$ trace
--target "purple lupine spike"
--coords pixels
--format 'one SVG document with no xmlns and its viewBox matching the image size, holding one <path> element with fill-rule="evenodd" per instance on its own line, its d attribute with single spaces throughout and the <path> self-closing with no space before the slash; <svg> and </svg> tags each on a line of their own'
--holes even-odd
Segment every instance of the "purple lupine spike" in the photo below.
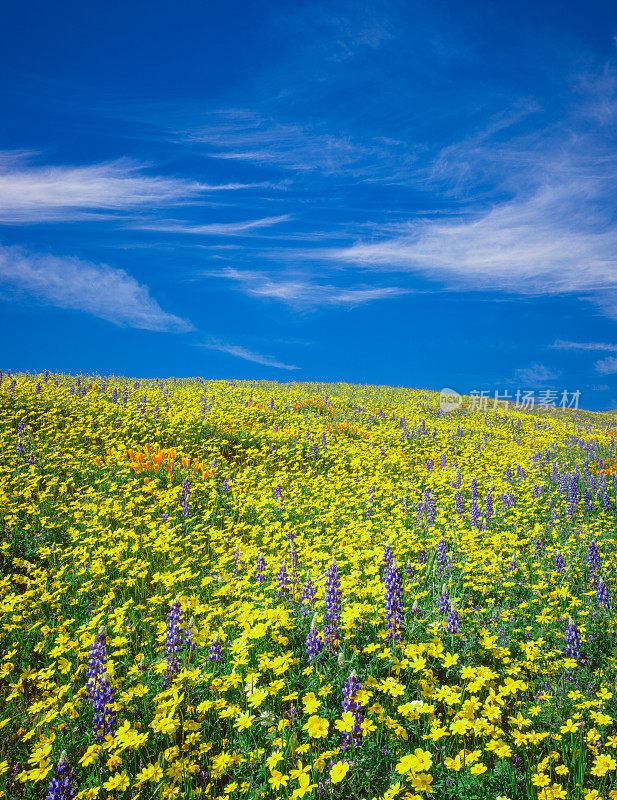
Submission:
<svg viewBox="0 0 617 800">
<path fill-rule="evenodd" d="M 437 509 L 434 494 L 428 487 L 424 492 L 423 500 L 425 517 L 426 517 L 427 525 L 433 525 L 435 522 L 437 514 Z"/>
<path fill-rule="evenodd" d="M 74 786 L 75 776 L 75 770 L 69 766 L 66 751 L 62 751 L 61 755 L 55 770 L 56 775 L 51 781 L 49 785 L 46 800 L 74 800 L 76 793 Z"/>
<path fill-rule="evenodd" d="M 537 498 L 541 496 L 541 491 L 540 487 L 536 484 L 534 484 L 533 491 L 533 498 Z"/>
<path fill-rule="evenodd" d="M 538 537 L 535 541 L 535 550 L 534 554 L 536 560 L 540 560 L 544 554 L 545 547 L 544 546 L 544 542 Z"/>
<path fill-rule="evenodd" d="M 364 714 L 362 705 L 355 699 L 357 695 L 362 689 L 362 685 L 359 680 L 355 668 L 350 674 L 342 689 L 343 698 L 342 702 L 343 710 L 353 714 L 355 718 L 354 724 L 350 733 L 344 732 L 342 733 L 346 746 L 352 744 L 356 745 L 361 741 L 362 735 L 362 723 L 364 719 Z"/>
<path fill-rule="evenodd" d="M 472 500 L 476 500 L 477 502 L 478 496 L 478 483 L 476 478 L 473 478 L 471 482 L 471 496 Z"/>
<path fill-rule="evenodd" d="M 464 503 L 463 496 L 462 492 L 457 491 L 455 494 L 455 510 L 457 514 L 462 515 L 464 512 Z"/>
<path fill-rule="evenodd" d="M 191 492 L 191 486 L 188 475 L 187 476 L 182 485 L 182 508 L 181 513 L 182 517 L 188 517 L 190 513 L 189 497 Z"/>
<path fill-rule="evenodd" d="M 300 600 L 300 614 L 306 617 L 313 613 L 317 591 L 316 587 L 312 581 L 310 572 L 308 572 Z"/>
<path fill-rule="evenodd" d="M 392 559 L 385 577 L 385 606 L 387 625 L 390 631 L 389 638 L 401 639 L 401 631 L 403 623 L 403 596 L 402 577 L 399 570 L 397 569 L 396 562 Z"/>
<path fill-rule="evenodd" d="M 114 736 L 113 731 L 115 727 L 115 715 L 114 711 L 115 693 L 107 671 L 101 677 L 97 684 L 96 691 L 93 701 L 94 714 L 93 721 L 94 737 L 96 741 L 102 741 L 108 735 Z"/>
<path fill-rule="evenodd" d="M 575 514 L 579 499 L 578 485 L 575 477 L 572 474 L 569 479 L 568 488 L 568 495 L 567 512 L 569 517 L 572 518 Z"/>
<path fill-rule="evenodd" d="M 108 655 L 106 645 L 106 628 L 101 626 L 90 649 L 86 688 L 89 701 L 93 704 L 102 677 L 107 671 L 107 663 Z"/>
<path fill-rule="evenodd" d="M 511 481 L 512 479 L 512 472 L 509 466 L 507 466 L 505 472 L 505 480 L 507 481 Z"/>
<path fill-rule="evenodd" d="M 393 558 L 393 552 L 391 548 L 389 540 L 386 543 L 384 550 L 382 562 L 382 576 L 386 577 L 385 576 L 392 562 Z"/>
<path fill-rule="evenodd" d="M 220 662 L 222 659 L 222 648 L 220 640 L 219 634 L 217 633 L 214 638 L 210 647 L 208 651 L 207 661 L 216 662 Z"/>
<path fill-rule="evenodd" d="M 266 581 L 266 561 L 262 553 L 260 553 L 256 561 L 255 568 L 255 576 L 258 582 L 262 583 Z"/>
<path fill-rule="evenodd" d="M 180 671 L 180 651 L 184 643 L 184 637 L 182 633 L 183 613 L 182 607 L 178 598 L 175 598 L 171 605 L 167 624 L 166 647 L 167 672 L 168 680 L 172 679 L 174 675 Z"/>
<path fill-rule="evenodd" d="M 566 562 L 564 557 L 560 551 L 554 557 L 554 567 L 557 572 L 563 572 L 566 566 Z"/>
<path fill-rule="evenodd" d="M 311 623 L 310 631 L 306 639 L 306 651 L 309 663 L 311 663 L 317 659 L 321 659 L 324 648 L 324 641 L 317 629 L 317 615 L 315 614 Z"/>
<path fill-rule="evenodd" d="M 493 495 L 491 490 L 489 489 L 486 494 L 485 503 L 485 517 L 487 521 L 491 519 L 493 515 Z"/>
<path fill-rule="evenodd" d="M 229 493 L 230 490 L 229 485 L 229 480 L 226 476 L 221 486 L 221 491 L 224 495 L 225 494 Z"/>
<path fill-rule="evenodd" d="M 608 491 L 604 491 L 602 495 L 602 503 L 604 511 L 609 511 L 610 509 L 610 498 L 607 492 Z"/>
<path fill-rule="evenodd" d="M 471 519 L 473 527 L 480 528 L 480 513 L 477 501 L 476 499 L 472 499 L 471 506 L 470 511 L 471 509 Z"/>
<path fill-rule="evenodd" d="M 592 575 L 599 571 L 601 566 L 600 551 L 597 543 L 594 539 L 588 546 L 587 555 L 587 560 L 590 574 Z"/>
<path fill-rule="evenodd" d="M 508 573 L 512 573 L 516 571 L 517 567 L 517 564 L 516 559 L 514 553 L 511 558 L 511 560 L 508 566 L 507 571 Z"/>
<path fill-rule="evenodd" d="M 277 586 L 276 595 L 287 598 L 290 592 L 290 585 L 289 587 L 290 580 L 286 568 L 286 562 L 283 562 L 277 574 Z"/>
<path fill-rule="evenodd" d="M 336 561 L 333 559 L 326 573 L 324 630 L 327 646 L 329 650 L 334 651 L 336 645 L 340 638 L 340 623 L 342 603 L 342 595 L 340 583 L 340 577 Z"/>
<path fill-rule="evenodd" d="M 280 482 L 276 485 L 274 492 L 274 499 L 277 500 L 283 500 L 282 489 Z"/>
<path fill-rule="evenodd" d="M 423 502 L 419 500 L 417 504 L 417 519 L 419 523 L 422 519 L 424 514 L 424 507 Z"/>
<path fill-rule="evenodd" d="M 599 607 L 602 607 L 608 610 L 610 607 L 610 596 L 607 584 L 601 578 L 598 583 L 596 594 L 597 602 Z"/>
<path fill-rule="evenodd" d="M 438 609 L 439 613 L 444 614 L 451 612 L 451 606 L 448 593 L 447 586 L 444 584 L 442 588 L 442 592 L 438 600 Z"/>
<path fill-rule="evenodd" d="M 437 564 L 439 568 L 440 573 L 442 573 L 447 569 L 448 565 L 448 558 L 447 545 L 444 538 L 441 537 L 436 550 L 436 558 Z"/>
<path fill-rule="evenodd" d="M 564 634 L 565 644 L 565 656 L 578 660 L 579 660 L 581 653 L 580 648 L 581 644 L 580 633 L 572 617 L 570 617 Z"/>
<path fill-rule="evenodd" d="M 446 631 L 452 635 L 460 632 L 460 616 L 456 606 L 454 602 L 451 605 L 451 610 L 446 623 Z"/>
</svg>

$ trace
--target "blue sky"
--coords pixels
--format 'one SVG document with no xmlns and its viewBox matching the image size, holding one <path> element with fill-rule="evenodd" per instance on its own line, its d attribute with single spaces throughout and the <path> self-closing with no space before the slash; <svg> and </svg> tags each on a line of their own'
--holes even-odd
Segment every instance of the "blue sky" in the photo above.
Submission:
<svg viewBox="0 0 617 800">
<path fill-rule="evenodd" d="M 583 408 L 617 408 L 617 10 L 607 2 L 269 3 L 128 2 L 99 4 L 38 2 L 5 5 L 0 36 L 0 290 L 2 368 L 114 374 L 336 381 L 469 390 L 580 389 Z"/>
</svg>

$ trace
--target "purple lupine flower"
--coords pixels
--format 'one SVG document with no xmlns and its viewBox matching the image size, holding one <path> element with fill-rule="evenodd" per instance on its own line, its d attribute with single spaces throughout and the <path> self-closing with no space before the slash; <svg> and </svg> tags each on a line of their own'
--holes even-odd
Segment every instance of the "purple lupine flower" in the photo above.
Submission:
<svg viewBox="0 0 617 800">
<path fill-rule="evenodd" d="M 447 546 L 444 538 L 441 537 L 437 547 L 436 554 L 436 560 L 441 574 L 447 569 L 448 565 L 448 559 Z"/>
<path fill-rule="evenodd" d="M 580 649 L 581 642 L 580 637 L 580 633 L 571 616 L 569 619 L 564 635 L 565 643 L 565 656 L 578 660 L 581 654 Z"/>
<path fill-rule="evenodd" d="M 300 614 L 305 617 L 310 615 L 313 611 L 317 592 L 317 588 L 312 581 L 310 572 L 308 572 L 300 600 Z"/>
<path fill-rule="evenodd" d="M 118 393 L 117 388 L 114 388 L 112 395 L 112 403 L 117 403 L 118 399 Z"/>
<path fill-rule="evenodd" d="M 464 503 L 463 496 L 462 492 L 455 492 L 455 510 L 457 514 L 462 515 L 464 512 Z"/>
<path fill-rule="evenodd" d="M 568 516 L 573 517 L 576 511 L 579 499 L 578 485 L 575 476 L 571 475 L 569 479 L 568 490 L 568 495 L 567 510 Z"/>
<path fill-rule="evenodd" d="M 492 491 L 489 489 L 486 494 L 485 505 L 485 517 L 487 521 L 491 519 L 493 515 L 493 498 Z"/>
<path fill-rule="evenodd" d="M 610 607 L 610 597 L 608 587 L 604 580 L 600 579 L 598 583 L 596 594 L 597 602 L 599 607 L 602 607 L 608 610 Z"/>
<path fill-rule="evenodd" d="M 190 513 L 189 497 L 191 492 L 191 487 L 188 474 L 182 485 L 182 509 L 181 513 L 182 517 L 188 517 Z"/>
<path fill-rule="evenodd" d="M 104 626 L 101 626 L 90 649 L 86 688 L 89 701 L 93 703 L 102 677 L 107 671 L 107 664 L 108 654 L 106 646 L 106 630 Z"/>
<path fill-rule="evenodd" d="M 230 490 L 229 485 L 229 480 L 226 476 L 221 486 L 221 492 L 224 494 L 229 493 Z"/>
<path fill-rule="evenodd" d="M 357 745 L 361 740 L 362 734 L 362 730 L 361 726 L 364 719 L 364 712 L 361 704 L 356 701 L 356 696 L 362 689 L 362 685 L 359 680 L 355 668 L 350 674 L 342 689 L 343 697 L 342 705 L 344 710 L 354 715 L 355 721 L 350 733 L 343 732 L 343 737 L 347 746 L 351 744 Z"/>
<path fill-rule="evenodd" d="M 55 770 L 56 775 L 51 781 L 48 788 L 48 792 L 46 800 L 73 800 L 76 795 L 76 791 L 74 787 L 75 773 L 74 769 L 69 766 L 66 751 L 62 751 L 61 755 Z"/>
<path fill-rule="evenodd" d="M 220 640 L 219 634 L 217 633 L 214 638 L 210 647 L 208 651 L 207 661 L 216 662 L 220 662 L 222 659 L 222 648 Z"/>
<path fill-rule="evenodd" d="M 419 500 L 417 504 L 417 519 L 419 523 L 423 518 L 424 506 L 421 500 Z"/>
<path fill-rule="evenodd" d="M 560 551 L 554 557 L 554 567 L 557 572 L 563 572 L 566 566 L 566 562 L 564 557 Z"/>
<path fill-rule="evenodd" d="M 393 552 L 391 548 L 389 540 L 386 543 L 384 550 L 382 562 L 382 575 L 384 578 L 393 560 Z"/>
<path fill-rule="evenodd" d="M 114 736 L 113 731 L 115 727 L 115 715 L 114 711 L 115 693 L 107 671 L 101 677 L 96 687 L 96 691 L 93 700 L 94 715 L 93 720 L 94 737 L 96 741 L 101 741 L 108 735 Z"/>
<path fill-rule="evenodd" d="M 166 647 L 167 673 L 169 680 L 180 671 L 180 659 L 179 654 L 184 642 L 184 638 L 182 634 L 183 612 L 179 599 L 175 598 L 171 605 L 167 624 Z"/>
<path fill-rule="evenodd" d="M 512 473 L 510 467 L 508 466 L 505 471 L 505 480 L 510 481 L 512 480 Z"/>
<path fill-rule="evenodd" d="M 274 492 L 274 499 L 277 500 L 283 500 L 282 489 L 280 482 L 276 485 Z"/>
<path fill-rule="evenodd" d="M 289 585 L 290 581 L 286 568 L 286 562 L 283 562 L 277 574 L 277 586 L 276 595 L 286 598 L 290 595 L 290 589 Z"/>
<path fill-rule="evenodd" d="M 406 575 L 407 579 L 410 581 L 412 580 L 415 574 L 412 564 L 410 560 L 408 560 L 406 564 L 406 569 L 405 567 Z"/>
<path fill-rule="evenodd" d="M 255 568 L 255 576 L 258 582 L 262 583 L 266 581 L 266 562 L 264 557 L 262 553 L 260 553 L 256 561 Z"/>
<path fill-rule="evenodd" d="M 328 649 L 333 651 L 340 637 L 340 624 L 342 600 L 339 571 L 335 560 L 333 559 L 326 573 L 325 600 L 324 632 Z"/>
<path fill-rule="evenodd" d="M 324 447 L 326 446 L 326 432 L 324 431 L 322 432 L 321 441 L 321 446 Z"/>
<path fill-rule="evenodd" d="M 473 527 L 480 528 L 480 513 L 477 501 L 476 499 L 472 499 L 471 506 L 471 519 Z"/>
<path fill-rule="evenodd" d="M 599 547 L 594 539 L 588 546 L 587 555 L 587 560 L 590 574 L 593 575 L 600 570 L 601 564 Z"/>
<path fill-rule="evenodd" d="M 431 489 L 425 489 L 423 498 L 425 515 L 426 519 L 428 525 L 433 525 L 435 522 L 437 513 L 437 509 L 434 494 Z"/>
<path fill-rule="evenodd" d="M 444 584 L 442 588 L 442 592 L 438 600 L 438 609 L 439 613 L 444 614 L 451 612 L 451 606 L 448 593 L 447 586 Z"/>
<path fill-rule="evenodd" d="M 540 487 L 536 484 L 534 484 L 533 491 L 533 498 L 537 498 L 541 496 L 541 491 Z"/>
<path fill-rule="evenodd" d="M 322 656 L 324 648 L 324 641 L 321 635 L 317 630 L 317 615 L 314 615 L 309 633 L 306 639 L 306 651 L 309 663 L 311 663 Z"/>
<path fill-rule="evenodd" d="M 471 482 L 471 496 L 472 500 L 476 500 L 477 502 L 478 496 L 478 483 L 476 478 L 473 478 Z"/>
<path fill-rule="evenodd" d="M 452 602 L 450 613 L 447 620 L 446 627 L 446 631 L 451 634 L 455 634 L 460 632 L 460 616 L 455 604 Z"/>
<path fill-rule="evenodd" d="M 35 397 L 39 395 L 41 391 L 41 386 L 40 382 L 37 382 L 34 393 Z"/>
<path fill-rule="evenodd" d="M 401 630 L 403 623 L 403 596 L 402 577 L 400 571 L 397 569 L 395 561 L 392 560 L 385 576 L 385 609 L 388 628 L 390 629 L 389 638 L 401 639 Z"/>
<path fill-rule="evenodd" d="M 544 553 L 544 542 L 538 537 L 535 542 L 535 559 L 540 560 Z"/>
<path fill-rule="evenodd" d="M 603 508 L 606 512 L 610 510 L 610 498 L 607 492 L 608 491 L 604 491 L 602 495 L 602 502 Z"/>
</svg>

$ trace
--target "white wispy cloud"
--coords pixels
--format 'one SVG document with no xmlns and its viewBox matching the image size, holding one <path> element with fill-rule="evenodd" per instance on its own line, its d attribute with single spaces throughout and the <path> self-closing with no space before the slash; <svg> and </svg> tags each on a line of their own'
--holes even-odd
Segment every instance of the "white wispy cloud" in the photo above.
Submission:
<svg viewBox="0 0 617 800">
<path fill-rule="evenodd" d="M 293 218 L 288 214 L 240 222 L 224 223 L 193 224 L 176 221 L 164 221 L 140 224 L 131 226 L 136 229 L 163 232 L 221 236 L 235 236 L 244 235 L 256 229 L 273 226 L 287 221 Z"/>
<path fill-rule="evenodd" d="M 496 135 L 536 109 L 531 101 L 487 127 L 486 131 L 442 150 L 427 173 L 424 184 L 426 188 L 446 187 L 469 200 L 458 216 L 411 219 L 406 228 L 394 234 L 386 229 L 369 241 L 358 240 L 349 247 L 322 249 L 320 258 L 367 270 L 415 273 L 437 281 L 449 289 L 488 290 L 530 295 L 572 294 L 595 303 L 607 315 L 617 320 L 617 220 L 613 213 L 617 182 L 617 155 L 607 127 L 594 119 L 589 107 L 592 102 L 603 120 L 616 97 L 612 95 L 598 99 L 597 92 L 557 125 L 505 139 Z M 615 91 L 611 82 L 603 82 L 604 91 Z"/>
<path fill-rule="evenodd" d="M 0 285 L 5 285 L 15 297 L 27 296 L 60 308 L 82 311 L 121 326 L 153 331 L 176 332 L 186 332 L 194 329 L 191 323 L 179 317 L 164 311 L 150 294 L 148 287 L 139 283 L 125 271 L 103 264 L 97 264 L 72 257 L 59 257 L 47 254 L 29 252 L 18 247 L 0 246 Z"/>
<path fill-rule="evenodd" d="M 409 293 L 410 290 L 398 287 L 357 286 L 353 287 L 340 287 L 328 284 L 321 284 L 298 278 L 278 278 L 259 271 L 228 269 L 207 273 L 210 277 L 220 277 L 235 281 L 239 284 L 242 291 L 247 295 L 275 300 L 299 309 L 308 309 L 321 306 L 354 306 L 377 300 L 391 298 Z"/>
<path fill-rule="evenodd" d="M 212 338 L 209 342 L 198 345 L 206 348 L 226 353 L 230 355 L 268 367 L 286 370 L 294 370 L 301 369 L 297 366 L 283 363 L 271 356 L 258 353 L 250 350 L 240 345 L 228 344 Z"/>
<path fill-rule="evenodd" d="M 534 387 L 545 383 L 554 381 L 560 376 L 560 372 L 552 370 L 544 365 L 537 363 L 533 363 L 530 367 L 520 368 L 515 370 L 515 376 L 517 380 L 521 381 L 525 387 Z"/>
<path fill-rule="evenodd" d="M 604 375 L 613 374 L 617 373 L 617 357 L 613 356 L 603 359 L 597 360 L 594 365 L 597 372 Z"/>
<path fill-rule="evenodd" d="M 577 342 L 565 340 L 556 340 L 550 347 L 555 349 L 574 350 L 597 351 L 602 351 L 617 352 L 617 344 L 606 343 L 602 342 Z"/>
<path fill-rule="evenodd" d="M 47 221 L 71 221 L 103 213 L 174 205 L 194 201 L 205 193 L 245 188 L 246 184 L 231 183 L 219 185 L 202 183 L 182 178 L 151 175 L 144 172 L 146 166 L 124 159 L 99 164 L 76 166 L 36 166 L 29 163 L 32 154 L 20 151 L 5 151 L 0 154 L 0 223 L 14 224 Z"/>
<path fill-rule="evenodd" d="M 342 175 L 346 178 L 380 180 L 400 171 L 415 161 L 417 148 L 407 143 L 381 137 L 358 141 L 349 136 L 331 132 L 306 124 L 280 122 L 249 110 L 228 109 L 210 113 L 207 124 L 181 133 L 181 140 L 206 146 L 208 157 L 237 161 L 250 162 L 259 166 L 274 167 L 299 173 L 320 173 L 331 176 Z"/>
</svg>

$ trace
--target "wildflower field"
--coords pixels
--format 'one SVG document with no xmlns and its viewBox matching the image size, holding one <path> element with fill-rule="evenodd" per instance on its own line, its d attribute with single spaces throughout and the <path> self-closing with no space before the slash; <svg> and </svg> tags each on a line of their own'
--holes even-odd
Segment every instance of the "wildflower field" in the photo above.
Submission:
<svg viewBox="0 0 617 800">
<path fill-rule="evenodd" d="M 614 415 L 560 409 L 466 408 L 444 415 L 435 393 L 370 386 L 191 380 L 151 380 L 0 373 L 0 796 L 4 798 L 254 798 L 585 798 L 617 798 L 617 726 L 615 578 L 616 502 Z"/>
</svg>

